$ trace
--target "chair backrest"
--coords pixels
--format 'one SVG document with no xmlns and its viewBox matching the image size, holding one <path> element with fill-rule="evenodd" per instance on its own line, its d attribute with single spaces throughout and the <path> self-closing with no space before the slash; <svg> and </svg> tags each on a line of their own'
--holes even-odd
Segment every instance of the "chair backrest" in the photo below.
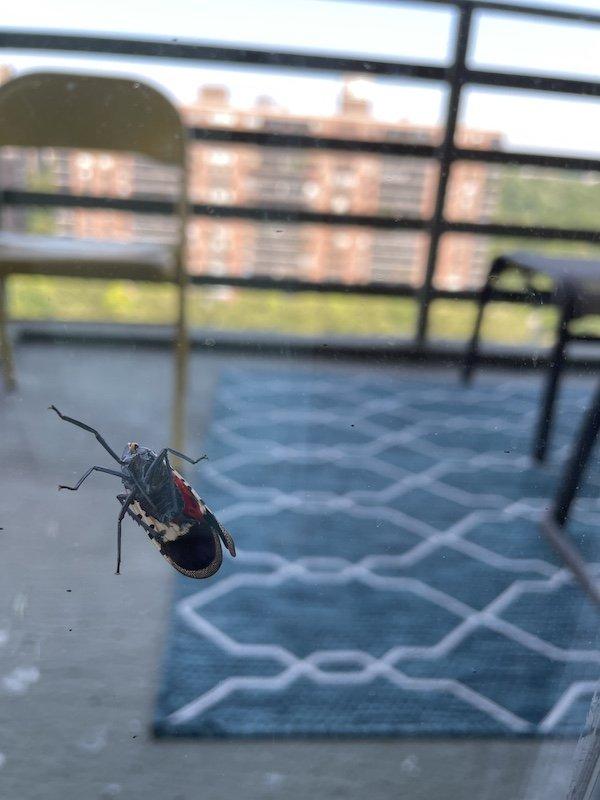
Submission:
<svg viewBox="0 0 600 800">
<path fill-rule="evenodd" d="M 0 146 L 47 147 L 112 150 L 140 153 L 160 162 L 185 168 L 185 130 L 178 112 L 164 96 L 150 86 L 132 79 L 77 74 L 37 72 L 17 77 L 0 86 Z"/>
<path fill-rule="evenodd" d="M 178 168 L 179 177 L 176 213 L 179 219 L 177 239 L 175 277 L 182 288 L 186 281 L 186 225 L 188 209 L 187 194 L 186 134 L 179 112 L 160 92 L 138 80 L 103 76 L 66 73 L 34 72 L 17 77 L 0 86 L 0 146 L 73 148 L 83 150 L 105 150 L 136 153 Z"/>
</svg>

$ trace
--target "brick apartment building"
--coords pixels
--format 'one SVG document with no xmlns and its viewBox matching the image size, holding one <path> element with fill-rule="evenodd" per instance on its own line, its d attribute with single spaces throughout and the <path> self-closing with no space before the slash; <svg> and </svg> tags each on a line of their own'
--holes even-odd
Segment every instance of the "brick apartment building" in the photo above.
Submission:
<svg viewBox="0 0 600 800">
<path fill-rule="evenodd" d="M 219 205 L 247 205 L 354 214 L 428 217 L 433 210 L 438 168 L 434 160 L 329 151 L 264 148 L 248 145 L 194 142 L 190 148 L 190 195 L 195 202 Z M 355 282 L 383 281 L 419 285 L 422 279 L 428 243 L 426 232 L 385 231 L 353 226 L 336 227 L 308 224 L 261 223 L 201 217 L 191 219 L 189 231 L 189 265 L 191 273 L 244 276 L 298 277 L 305 280 Z M 317 117 L 297 116 L 276 105 L 269 97 L 258 97 L 252 109 L 233 108 L 226 86 L 201 86 L 195 102 L 180 109 L 188 126 L 267 131 L 400 142 L 439 143 L 440 128 L 415 126 L 407 122 L 390 123 L 375 119 L 369 102 L 357 94 L 353 80 L 345 81 L 334 115 Z M 34 153 L 6 147 L 0 159 L 2 186 L 120 197 L 170 195 L 174 177 L 169 170 L 133 156 L 107 153 L 46 150 Z M 59 209 L 41 215 L 24 209 L 4 208 L 4 227 L 21 230 L 46 228 L 57 234 L 104 238 L 162 240 L 172 235 L 172 221 L 167 217 L 97 210 Z M 447 217 L 487 221 L 495 204 L 495 169 L 487 164 L 466 163 L 453 166 L 446 211 Z M 443 238 L 435 281 L 440 287 L 456 289 L 477 285 L 485 265 L 485 250 L 473 236 L 456 235 Z M 461 145 L 476 147 L 499 147 L 498 135 L 460 130 Z"/>
</svg>

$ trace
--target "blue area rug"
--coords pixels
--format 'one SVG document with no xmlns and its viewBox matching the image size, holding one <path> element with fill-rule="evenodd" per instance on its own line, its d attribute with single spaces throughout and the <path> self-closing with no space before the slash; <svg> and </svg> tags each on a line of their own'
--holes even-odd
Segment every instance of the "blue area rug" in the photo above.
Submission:
<svg viewBox="0 0 600 800">
<path fill-rule="evenodd" d="M 192 477 L 198 490 L 236 538 L 238 559 L 226 558 L 217 576 L 201 583 L 178 575 L 155 725 L 158 735 L 226 736 L 523 735 L 580 735 L 600 668 L 597 612 L 543 539 L 536 524 L 552 493 L 573 433 L 589 396 L 586 385 L 571 379 L 562 394 L 550 465 L 542 469 L 531 465 L 528 455 L 541 382 L 482 375 L 471 390 L 461 387 L 452 371 L 427 379 L 422 372 L 340 369 L 226 370 L 221 377 L 208 438 L 201 445 L 210 457 Z M 600 473 L 591 471 L 569 530 L 596 574 Z"/>
</svg>

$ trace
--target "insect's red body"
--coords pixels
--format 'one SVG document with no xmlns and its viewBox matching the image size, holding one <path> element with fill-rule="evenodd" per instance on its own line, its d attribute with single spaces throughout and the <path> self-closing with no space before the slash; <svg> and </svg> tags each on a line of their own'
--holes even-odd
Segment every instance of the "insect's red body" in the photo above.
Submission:
<svg viewBox="0 0 600 800">
<path fill-rule="evenodd" d="M 202 520 L 205 515 L 206 508 L 200 499 L 191 489 L 182 477 L 174 470 L 172 470 L 174 482 L 179 491 L 183 501 L 183 516 L 189 519 Z"/>
</svg>

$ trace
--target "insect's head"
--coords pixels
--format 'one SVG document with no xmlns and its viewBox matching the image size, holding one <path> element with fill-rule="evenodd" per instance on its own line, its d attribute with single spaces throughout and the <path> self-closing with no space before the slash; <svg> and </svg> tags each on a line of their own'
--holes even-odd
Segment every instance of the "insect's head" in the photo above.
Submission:
<svg viewBox="0 0 600 800">
<path fill-rule="evenodd" d="M 152 459 L 156 455 L 149 448 L 142 446 L 135 442 L 130 442 L 125 446 L 121 459 L 123 463 L 131 466 L 137 463 L 144 462 Z"/>
</svg>

